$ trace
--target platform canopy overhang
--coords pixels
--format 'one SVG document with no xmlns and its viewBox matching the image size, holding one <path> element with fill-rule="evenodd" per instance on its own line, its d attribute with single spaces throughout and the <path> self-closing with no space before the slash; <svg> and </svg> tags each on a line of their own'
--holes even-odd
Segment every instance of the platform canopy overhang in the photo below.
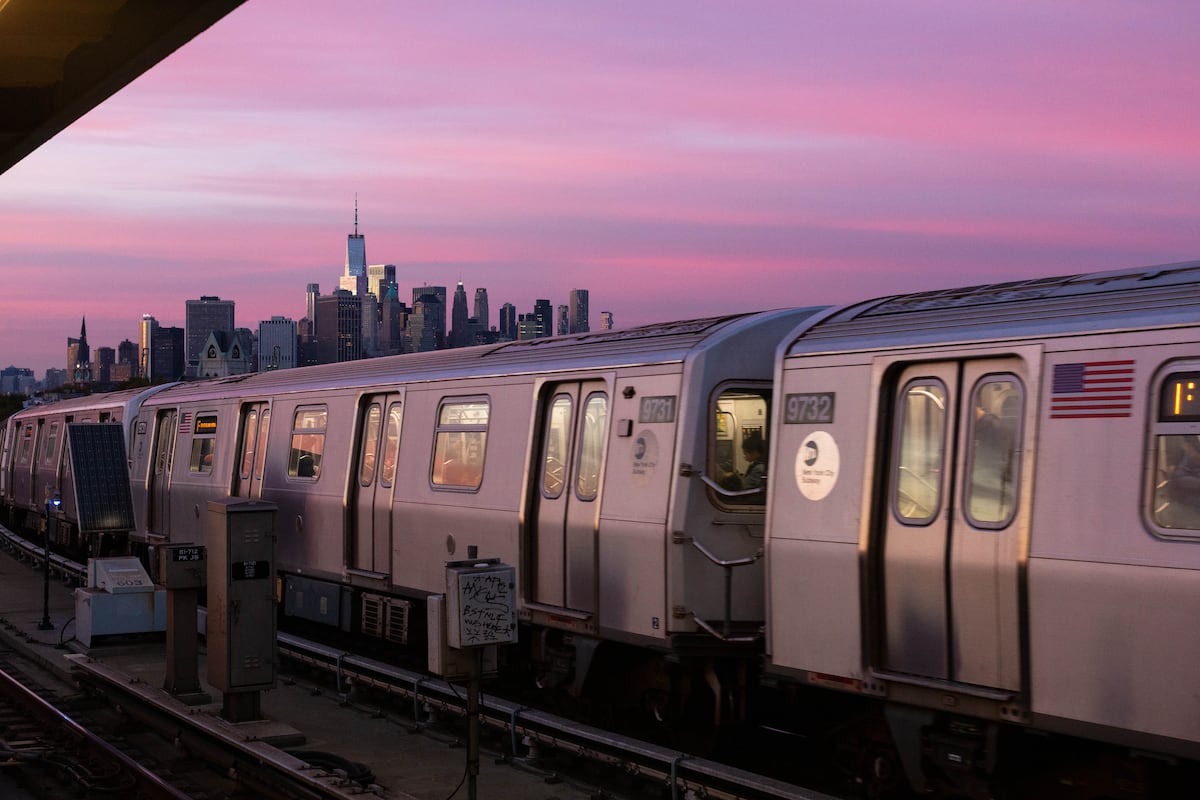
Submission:
<svg viewBox="0 0 1200 800">
<path fill-rule="evenodd" d="M 246 0 L 0 0 L 0 175 L 127 84 L 242 4 Z"/>
</svg>

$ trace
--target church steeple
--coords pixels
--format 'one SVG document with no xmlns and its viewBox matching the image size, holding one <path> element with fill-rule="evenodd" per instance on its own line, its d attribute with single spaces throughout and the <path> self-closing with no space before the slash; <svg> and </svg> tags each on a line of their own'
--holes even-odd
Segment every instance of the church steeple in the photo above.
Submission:
<svg viewBox="0 0 1200 800">
<path fill-rule="evenodd" d="M 86 331 L 86 317 L 82 317 L 80 336 L 77 342 L 68 338 L 69 366 L 74 382 L 79 383 L 89 383 L 92 379 L 90 349 L 87 342 Z"/>
</svg>

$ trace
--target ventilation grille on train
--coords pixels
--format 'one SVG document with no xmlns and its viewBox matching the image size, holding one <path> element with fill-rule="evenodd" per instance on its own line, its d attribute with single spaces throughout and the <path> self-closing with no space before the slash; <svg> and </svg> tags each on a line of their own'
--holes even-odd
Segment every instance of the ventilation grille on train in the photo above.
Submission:
<svg viewBox="0 0 1200 800">
<path fill-rule="evenodd" d="M 404 645 L 408 644 L 409 620 L 412 605 L 411 601 L 365 593 L 362 597 L 362 607 L 361 628 L 364 634 L 382 638 L 395 643 Z"/>
</svg>

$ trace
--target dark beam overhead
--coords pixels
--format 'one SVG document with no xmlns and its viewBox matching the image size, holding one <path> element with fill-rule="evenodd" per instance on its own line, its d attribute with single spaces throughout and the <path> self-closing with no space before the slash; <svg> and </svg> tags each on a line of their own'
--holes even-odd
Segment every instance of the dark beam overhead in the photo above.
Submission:
<svg viewBox="0 0 1200 800">
<path fill-rule="evenodd" d="M 0 0 L 0 175 L 30 153 L 228 13 L 246 0 Z"/>
</svg>

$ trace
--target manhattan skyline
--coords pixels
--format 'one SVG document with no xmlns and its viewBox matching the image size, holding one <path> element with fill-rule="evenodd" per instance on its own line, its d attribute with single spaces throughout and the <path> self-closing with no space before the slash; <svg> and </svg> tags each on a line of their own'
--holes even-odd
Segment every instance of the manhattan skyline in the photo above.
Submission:
<svg viewBox="0 0 1200 800">
<path fill-rule="evenodd" d="M 59 367 L 84 315 L 94 346 L 134 339 L 143 312 L 173 325 L 188 298 L 216 295 L 236 301 L 239 327 L 278 315 L 300 319 L 309 281 L 331 292 L 341 270 L 357 192 L 368 263 L 394 263 L 399 285 L 467 285 L 528 311 L 538 296 L 563 304 L 571 287 L 589 286 L 595 311 L 613 309 L 620 327 L 774 307 L 844 302 L 887 294 L 1200 258 L 1200 56 L 1191 39 L 1200 21 L 1200 6 L 1184 2 L 1122 3 L 781 2 L 566 5 L 548 2 L 436 5 L 372 2 L 349 5 L 251 0 L 0 177 L 0 366 Z"/>
</svg>

